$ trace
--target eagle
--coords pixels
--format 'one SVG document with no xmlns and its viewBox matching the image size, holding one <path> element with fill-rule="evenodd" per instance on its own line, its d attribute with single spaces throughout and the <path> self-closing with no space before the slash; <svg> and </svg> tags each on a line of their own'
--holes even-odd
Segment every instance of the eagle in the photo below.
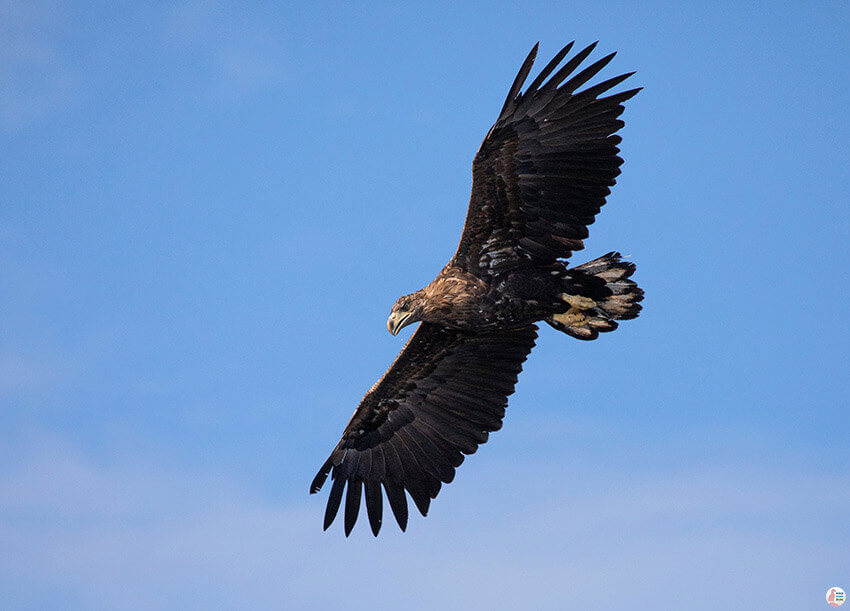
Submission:
<svg viewBox="0 0 850 611">
<path fill-rule="evenodd" d="M 514 391 L 517 377 L 536 340 L 539 321 L 579 340 L 592 340 L 617 328 L 618 321 L 637 318 L 644 293 L 631 278 L 636 266 L 615 251 L 572 268 L 565 262 L 582 244 L 620 172 L 619 147 L 624 105 L 640 88 L 602 96 L 632 75 L 633 71 L 581 89 L 613 59 L 614 52 L 580 69 L 597 44 L 592 44 L 564 61 L 575 43 L 566 44 L 523 91 L 537 53 L 538 42 L 527 56 L 510 88 L 505 103 L 474 158 L 471 198 L 457 252 L 428 286 L 395 301 L 386 324 L 392 336 L 408 325 L 421 323 L 385 374 L 364 396 L 332 452 L 311 484 L 310 493 L 318 492 L 330 474 L 332 483 L 324 517 L 324 530 L 334 521 L 345 495 L 344 532 L 348 536 L 357 520 L 363 496 L 371 530 L 376 537 L 382 525 L 384 495 L 402 532 L 407 528 L 409 497 L 424 517 L 443 484 L 451 483 L 460 464 L 502 426 L 508 398 Z"/>
</svg>

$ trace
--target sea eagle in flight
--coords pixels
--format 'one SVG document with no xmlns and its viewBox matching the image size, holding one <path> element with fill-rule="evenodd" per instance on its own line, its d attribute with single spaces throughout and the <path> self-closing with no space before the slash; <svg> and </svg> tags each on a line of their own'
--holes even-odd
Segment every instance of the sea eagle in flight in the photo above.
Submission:
<svg viewBox="0 0 850 611">
<path fill-rule="evenodd" d="M 636 267 L 613 252 L 571 269 L 565 262 L 582 244 L 618 175 L 622 159 L 618 156 L 623 103 L 638 92 L 639 88 L 599 97 L 634 73 L 622 75 L 579 90 L 613 58 L 613 53 L 578 71 L 595 46 L 595 42 L 560 65 L 572 48 L 572 42 L 555 55 L 523 93 L 522 88 L 537 54 L 537 44 L 530 52 L 511 87 L 502 110 L 474 157 L 471 199 L 457 252 L 429 286 L 400 298 L 393 306 L 386 326 L 393 335 L 411 323 L 422 322 L 384 376 L 366 393 L 332 452 L 311 484 L 311 494 L 319 491 L 330 473 L 332 484 L 324 519 L 325 530 L 333 521 L 345 495 L 344 528 L 347 537 L 357 518 L 363 495 L 372 533 L 377 535 L 382 523 L 384 492 L 401 530 L 407 528 L 407 494 L 424 517 L 443 484 L 451 482 L 460 463 L 502 425 L 508 395 L 512 394 L 522 365 L 535 343 L 539 320 L 575 338 L 588 341 L 617 328 L 617 321 L 636 318 L 644 292 L 630 279 Z"/>
</svg>

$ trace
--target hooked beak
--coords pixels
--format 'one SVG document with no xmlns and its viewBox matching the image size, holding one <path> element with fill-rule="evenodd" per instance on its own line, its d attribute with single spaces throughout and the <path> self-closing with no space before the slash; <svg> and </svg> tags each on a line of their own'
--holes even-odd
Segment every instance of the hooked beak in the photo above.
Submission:
<svg viewBox="0 0 850 611">
<path fill-rule="evenodd" d="M 409 312 L 403 314 L 399 314 L 394 312 L 390 314 L 387 323 L 388 330 L 394 337 L 404 327 L 413 322 L 413 314 Z"/>
</svg>

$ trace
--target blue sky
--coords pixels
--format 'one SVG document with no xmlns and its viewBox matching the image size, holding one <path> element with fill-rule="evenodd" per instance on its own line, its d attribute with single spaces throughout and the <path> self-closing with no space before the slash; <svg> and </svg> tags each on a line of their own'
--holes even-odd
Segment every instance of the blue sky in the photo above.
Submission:
<svg viewBox="0 0 850 611">
<path fill-rule="evenodd" d="M 139 5 L 12 2 L 0 2 L 0 439 L 0 601 L 13 608 L 326 608 L 330 607 L 636 609 L 819 609 L 828 586 L 850 587 L 850 446 L 848 436 L 847 242 L 850 237 L 848 128 L 850 13 L 846 2 L 785 3 L 743 9 L 738 3 L 549 3 L 377 6 L 182 3 Z M 377 540 L 362 523 L 347 541 L 339 524 L 321 533 L 325 496 L 309 497 L 306 489 L 363 393 L 386 368 L 410 332 L 391 338 L 384 325 L 392 301 L 430 281 L 455 248 L 468 200 L 471 161 L 528 49 L 539 39 L 544 61 L 571 39 L 620 52 L 605 74 L 639 70 L 630 82 L 645 87 L 625 111 L 623 174 L 577 262 L 617 249 L 633 258 L 647 296 L 641 317 L 593 343 L 579 343 L 546 327 L 525 369 L 502 430 L 466 462 L 424 519 L 414 516 L 405 535 L 388 523 Z"/>
</svg>

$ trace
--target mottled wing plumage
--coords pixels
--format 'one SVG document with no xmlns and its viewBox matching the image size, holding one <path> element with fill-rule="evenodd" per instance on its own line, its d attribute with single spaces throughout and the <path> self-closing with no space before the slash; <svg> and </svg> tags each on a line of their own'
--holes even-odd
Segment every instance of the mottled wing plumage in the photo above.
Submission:
<svg viewBox="0 0 850 611">
<path fill-rule="evenodd" d="M 530 264 L 547 264 L 583 248 L 583 240 L 615 182 L 622 160 L 618 155 L 621 138 L 615 134 L 624 124 L 618 118 L 624 109 L 622 104 L 640 90 L 634 89 L 605 97 L 598 97 L 626 79 L 631 73 L 616 77 L 580 91 L 578 89 L 597 74 L 614 57 L 613 53 L 577 72 L 579 66 L 593 50 L 595 44 L 581 51 L 556 70 L 572 47 L 571 42 L 553 58 L 522 94 L 521 89 L 535 59 L 537 46 L 530 53 L 513 84 L 501 113 L 480 147 L 473 164 L 473 187 L 466 221 L 460 243 L 452 263 L 482 277 Z"/>
<path fill-rule="evenodd" d="M 451 482 L 465 455 L 474 453 L 479 445 L 487 441 L 489 433 L 501 427 L 508 396 L 513 393 L 518 374 L 536 339 L 536 326 L 474 334 L 429 323 L 422 323 L 385 375 L 364 397 L 345 430 L 341 439 L 311 484 L 311 493 L 318 492 L 330 473 L 332 484 L 325 516 L 325 529 L 332 523 L 345 496 L 344 527 L 348 536 L 357 518 L 363 495 L 372 532 L 377 535 L 381 525 L 384 493 L 402 530 L 407 526 L 407 493 L 424 516 L 432 499 L 436 497 L 442 484 Z"/>
</svg>

